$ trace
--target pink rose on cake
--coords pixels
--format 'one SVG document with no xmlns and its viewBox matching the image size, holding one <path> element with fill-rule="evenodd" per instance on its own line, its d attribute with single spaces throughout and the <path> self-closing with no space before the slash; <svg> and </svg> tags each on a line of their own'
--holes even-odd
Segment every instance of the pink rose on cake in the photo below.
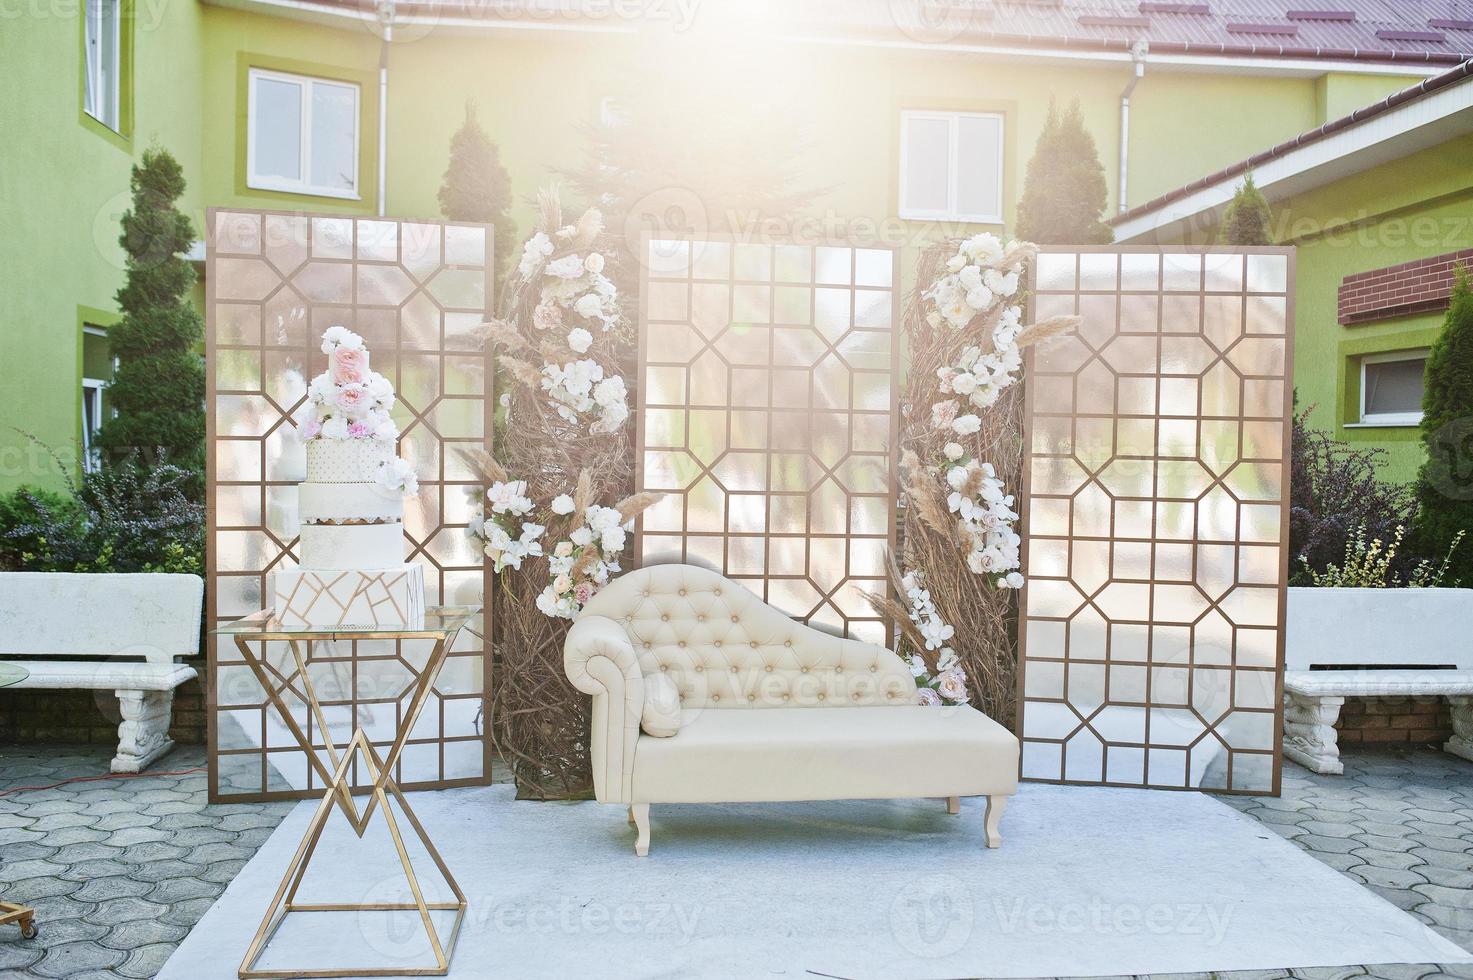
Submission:
<svg viewBox="0 0 1473 980">
<path fill-rule="evenodd" d="M 359 384 L 351 384 L 338 387 L 329 397 L 329 405 L 346 415 L 350 417 L 360 417 L 366 414 L 372 406 L 373 399 L 365 385 Z"/>
<path fill-rule="evenodd" d="M 314 418 L 306 421 L 301 427 L 301 435 L 304 440 L 308 440 L 315 439 L 322 432 L 322 425 L 320 421 Z"/>
<path fill-rule="evenodd" d="M 362 420 L 351 422 L 348 426 L 348 436 L 352 439 L 362 439 L 372 437 L 374 429 L 369 422 Z"/>
<path fill-rule="evenodd" d="M 368 375 L 368 351 L 338 346 L 329 356 L 331 382 L 338 385 L 359 384 L 366 382 Z"/>
</svg>

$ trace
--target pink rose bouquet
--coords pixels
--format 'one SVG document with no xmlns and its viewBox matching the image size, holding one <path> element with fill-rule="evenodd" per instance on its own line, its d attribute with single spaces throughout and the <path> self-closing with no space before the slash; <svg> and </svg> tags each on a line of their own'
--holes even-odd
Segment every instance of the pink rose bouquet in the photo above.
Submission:
<svg viewBox="0 0 1473 980">
<path fill-rule="evenodd" d="M 345 347 L 338 347 L 329 355 L 331 380 L 335 384 L 340 385 L 361 384 L 365 382 L 368 372 L 368 353 L 364 350 L 357 350 Z"/>
</svg>

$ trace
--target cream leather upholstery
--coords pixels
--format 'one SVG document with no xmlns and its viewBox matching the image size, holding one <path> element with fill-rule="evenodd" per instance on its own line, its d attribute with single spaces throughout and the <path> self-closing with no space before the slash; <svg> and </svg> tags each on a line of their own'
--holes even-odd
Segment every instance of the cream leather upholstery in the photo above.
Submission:
<svg viewBox="0 0 1473 980">
<path fill-rule="evenodd" d="M 971 708 L 924 708 L 915 704 L 915 682 L 904 661 L 885 647 L 836 637 L 796 622 L 739 585 L 708 569 L 676 564 L 640 568 L 611 583 L 587 604 L 565 640 L 565 671 L 576 688 L 594 696 L 590 752 L 597 800 L 630 804 L 637 819 L 650 803 L 760 801 L 986 795 L 996 804 L 1017 789 L 1018 741 L 1009 731 Z M 679 698 L 678 719 L 668 709 L 671 688 Z M 989 816 L 989 839 L 994 837 L 996 818 Z M 641 841 L 647 841 L 647 824 L 641 824 Z"/>
</svg>

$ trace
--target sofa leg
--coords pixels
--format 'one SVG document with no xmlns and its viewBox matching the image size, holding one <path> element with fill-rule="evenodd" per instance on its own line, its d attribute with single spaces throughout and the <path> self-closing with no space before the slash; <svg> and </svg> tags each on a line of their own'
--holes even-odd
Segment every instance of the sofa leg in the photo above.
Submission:
<svg viewBox="0 0 1473 980">
<path fill-rule="evenodd" d="M 649 848 L 650 835 L 649 814 L 649 803 L 637 803 L 630 806 L 631 822 L 637 827 L 637 837 L 635 845 L 635 852 L 637 856 L 647 856 Z"/>
<path fill-rule="evenodd" d="M 955 815 L 960 814 L 960 797 L 956 796 L 951 796 L 946 799 L 948 814 Z"/>
<path fill-rule="evenodd" d="M 117 753 L 111 763 L 111 771 L 115 773 L 137 773 L 171 749 L 175 743 L 167 737 L 171 719 L 173 691 L 149 691 L 117 690 L 122 721 L 119 726 L 119 745 Z"/>
<path fill-rule="evenodd" d="M 989 795 L 987 799 L 985 819 L 986 847 L 997 848 L 1002 843 L 998 827 L 1008 800 L 1006 795 Z"/>
<path fill-rule="evenodd" d="M 634 809 L 633 805 L 628 807 L 627 817 L 627 821 L 630 826 L 634 826 L 636 823 Z"/>
</svg>

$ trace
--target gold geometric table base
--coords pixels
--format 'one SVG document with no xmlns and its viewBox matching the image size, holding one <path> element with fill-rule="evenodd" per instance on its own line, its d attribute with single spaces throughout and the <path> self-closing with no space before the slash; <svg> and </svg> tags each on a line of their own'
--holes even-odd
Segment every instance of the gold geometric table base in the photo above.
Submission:
<svg viewBox="0 0 1473 980">
<path fill-rule="evenodd" d="M 333 627 L 298 626 L 280 623 L 264 611 L 214 630 L 213 634 L 231 636 L 265 693 L 304 752 L 311 767 L 328 785 L 237 972 L 243 980 L 255 978 L 318 978 L 364 976 L 441 976 L 448 973 L 450 959 L 467 907 L 466 898 L 391 775 L 423 709 L 455 637 L 478 610 L 475 606 L 426 609 L 423 626 L 344 630 Z M 334 642 L 339 639 L 432 640 L 435 644 L 418 675 L 406 710 L 402 713 L 389 752 L 381 757 L 366 733 L 356 724 L 340 758 L 308 668 L 312 641 Z M 299 912 L 383 912 L 416 910 L 435 957 L 435 966 L 413 967 L 314 969 L 255 969 L 256 963 L 287 916 Z M 376 810 L 381 810 L 414 899 L 414 903 L 297 903 L 296 895 L 335 803 L 361 840 Z M 426 902 L 390 804 L 391 795 L 455 896 L 456 902 Z M 287 690 L 306 704 L 324 740 L 325 763 L 281 696 Z M 255 654 L 251 642 L 287 641 L 296 671 L 284 674 Z M 349 772 L 356 756 L 361 754 L 372 782 L 370 797 L 361 811 L 354 799 Z M 457 912 L 446 943 L 442 942 L 429 913 L 452 910 Z"/>
<path fill-rule="evenodd" d="M 256 978 L 323 978 L 361 976 L 442 976 L 448 973 L 449 962 L 467 907 L 466 898 L 395 782 L 388 775 L 383 760 L 360 728 L 356 730 L 289 866 L 237 973 L 244 980 Z M 382 811 L 414 899 L 413 903 L 298 903 L 294 900 L 335 802 L 351 787 L 348 774 L 355 752 L 361 752 L 375 782 L 374 800 Z M 368 912 L 417 910 L 436 961 L 436 966 L 411 967 L 331 969 L 252 969 L 287 915 L 300 912 Z M 458 901 L 452 902 L 426 902 L 387 796 L 392 796 Z M 448 941 L 443 944 L 430 916 L 431 911 L 456 910 Z M 365 812 L 362 824 L 349 815 L 348 821 L 361 839 L 371 812 Z"/>
</svg>

